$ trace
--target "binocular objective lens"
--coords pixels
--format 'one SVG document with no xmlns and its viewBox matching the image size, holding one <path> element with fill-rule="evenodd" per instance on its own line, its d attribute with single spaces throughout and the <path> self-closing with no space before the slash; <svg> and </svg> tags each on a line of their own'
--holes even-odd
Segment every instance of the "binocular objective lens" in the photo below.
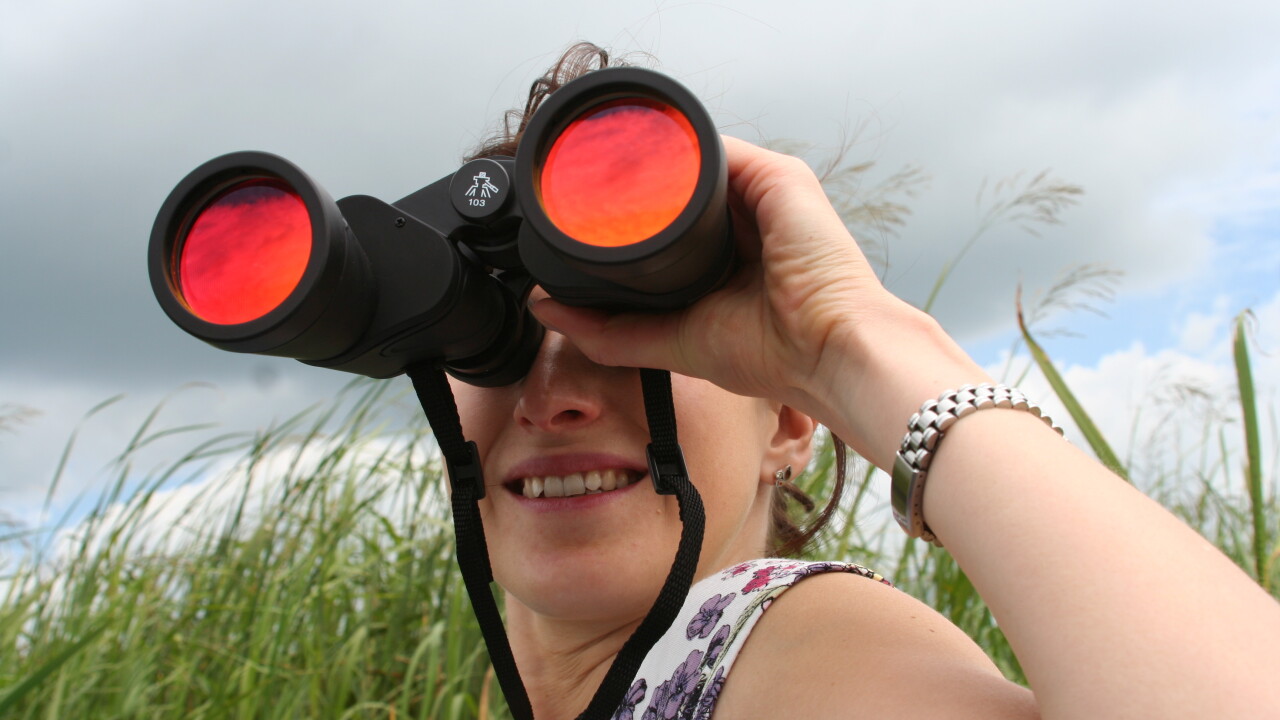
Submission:
<svg viewBox="0 0 1280 720">
<path fill-rule="evenodd" d="M 303 199 L 284 182 L 272 179 L 258 179 L 239 183 L 215 196 L 198 212 L 178 250 L 176 280 L 183 300 L 194 315 L 209 323 L 227 325 L 249 322 L 265 315 L 282 303 L 299 283 L 307 266 L 312 244 L 311 222 Z"/>
<path fill-rule="evenodd" d="M 553 142 L 538 176 L 541 202 L 548 218 L 564 233 L 582 243 L 605 248 L 631 245 L 649 239 L 670 225 L 688 204 L 698 183 L 701 154 L 694 128 L 684 115 L 663 102 L 645 98 L 625 98 L 596 105 L 571 121 Z"/>
</svg>

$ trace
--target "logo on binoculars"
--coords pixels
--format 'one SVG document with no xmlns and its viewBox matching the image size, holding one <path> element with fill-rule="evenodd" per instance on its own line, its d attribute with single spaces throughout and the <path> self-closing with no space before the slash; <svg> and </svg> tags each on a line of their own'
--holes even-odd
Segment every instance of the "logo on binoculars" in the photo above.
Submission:
<svg viewBox="0 0 1280 720">
<path fill-rule="evenodd" d="M 484 207 L 487 199 L 501 192 L 500 188 L 491 182 L 491 179 L 486 172 L 480 171 L 474 176 L 472 185 L 465 190 L 465 194 L 469 199 L 468 201 L 471 206 Z"/>
</svg>

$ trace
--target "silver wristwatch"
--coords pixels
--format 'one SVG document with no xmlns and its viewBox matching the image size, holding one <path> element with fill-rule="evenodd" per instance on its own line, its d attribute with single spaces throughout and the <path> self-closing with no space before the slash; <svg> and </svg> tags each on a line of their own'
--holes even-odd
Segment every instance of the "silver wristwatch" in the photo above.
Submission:
<svg viewBox="0 0 1280 720">
<path fill-rule="evenodd" d="M 908 430 L 897 454 L 892 472 L 891 501 L 894 517 L 908 535 L 938 544 L 923 515 L 923 494 L 929 467 L 939 442 L 947 430 L 959 419 L 979 410 L 991 408 L 1003 408 L 1027 411 L 1038 417 L 1061 435 L 1063 431 L 1042 414 L 1041 409 L 1018 390 L 1004 385 L 983 384 L 969 385 L 947 391 L 937 398 L 926 401 L 908 422 Z"/>
</svg>

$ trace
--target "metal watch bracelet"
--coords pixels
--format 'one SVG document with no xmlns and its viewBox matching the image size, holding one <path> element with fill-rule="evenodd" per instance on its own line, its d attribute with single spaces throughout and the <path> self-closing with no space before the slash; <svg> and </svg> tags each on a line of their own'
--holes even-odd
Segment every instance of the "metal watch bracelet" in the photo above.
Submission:
<svg viewBox="0 0 1280 720">
<path fill-rule="evenodd" d="M 991 408 L 1002 408 L 1026 411 L 1038 417 L 1059 434 L 1063 433 L 1039 408 L 1017 389 L 1002 385 L 985 383 L 980 385 L 967 385 L 942 393 L 938 398 L 926 401 L 908 422 L 908 430 L 901 444 L 892 470 L 891 501 L 894 517 L 907 534 L 940 545 L 923 517 L 923 495 L 930 465 L 939 443 L 946 432 L 956 421 L 976 411 Z"/>
</svg>

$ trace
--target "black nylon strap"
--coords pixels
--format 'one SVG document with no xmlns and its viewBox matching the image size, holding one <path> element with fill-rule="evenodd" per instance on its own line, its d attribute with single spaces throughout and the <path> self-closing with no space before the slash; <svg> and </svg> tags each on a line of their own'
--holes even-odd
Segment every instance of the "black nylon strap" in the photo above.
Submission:
<svg viewBox="0 0 1280 720">
<path fill-rule="evenodd" d="M 678 443 L 669 371 L 640 369 L 651 442 L 647 449 L 651 478 L 658 494 L 676 494 L 682 522 L 682 532 L 673 565 L 653 606 L 618 654 L 593 698 L 578 720 L 608 720 L 620 704 L 642 662 L 653 646 L 671 626 L 686 598 L 697 568 L 705 523 L 705 514 L 699 493 L 689 481 L 682 452 Z"/>
<path fill-rule="evenodd" d="M 669 372 L 641 369 L 641 379 L 651 439 L 647 452 L 651 478 L 658 493 L 676 495 L 682 524 L 681 538 L 672 567 L 652 608 L 621 649 L 591 701 L 577 720 L 609 720 L 621 703 L 636 672 L 655 643 L 669 629 L 684 602 L 697 569 L 706 517 L 700 496 L 690 481 L 678 441 Z M 531 705 L 522 682 L 489 583 L 493 580 L 477 501 L 484 495 L 483 475 L 475 443 L 464 440 L 453 395 L 442 369 L 424 362 L 407 370 L 442 451 L 450 478 L 458 562 L 497 677 L 515 720 L 533 720 Z"/>
<path fill-rule="evenodd" d="M 515 662 L 495 599 L 490 587 L 492 573 L 478 503 L 484 495 L 483 473 L 475 444 L 464 440 L 453 394 L 443 371 L 433 365 L 424 363 L 410 367 L 407 371 L 438 442 L 450 477 L 457 560 L 499 683 L 515 720 L 533 720 L 532 708 Z"/>
</svg>

